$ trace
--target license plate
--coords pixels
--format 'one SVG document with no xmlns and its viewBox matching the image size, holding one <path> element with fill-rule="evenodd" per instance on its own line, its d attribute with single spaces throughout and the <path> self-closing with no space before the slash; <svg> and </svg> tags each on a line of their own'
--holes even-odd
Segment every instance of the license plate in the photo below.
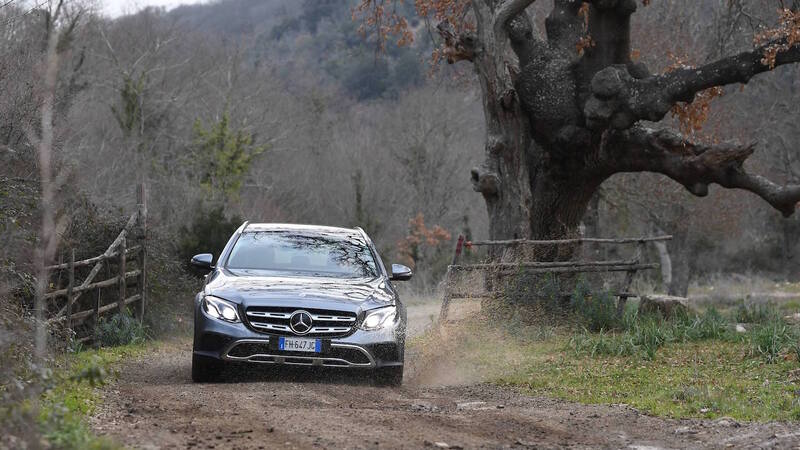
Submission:
<svg viewBox="0 0 800 450">
<path fill-rule="evenodd" d="M 317 353 L 321 352 L 322 340 L 284 337 L 279 337 L 279 350 L 288 351 L 309 352 L 313 352 Z"/>
</svg>

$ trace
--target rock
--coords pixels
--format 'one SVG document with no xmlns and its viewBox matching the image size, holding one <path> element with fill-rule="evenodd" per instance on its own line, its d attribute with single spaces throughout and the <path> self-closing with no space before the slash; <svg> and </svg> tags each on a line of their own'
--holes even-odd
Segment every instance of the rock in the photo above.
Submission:
<svg viewBox="0 0 800 450">
<path fill-rule="evenodd" d="M 736 332 L 739 333 L 746 333 L 747 331 L 747 330 L 743 324 L 736 324 L 735 329 Z"/>
<path fill-rule="evenodd" d="M 741 424 L 732 418 L 730 417 L 720 417 L 714 421 L 715 424 L 719 426 L 726 427 L 737 428 L 741 426 Z"/>
<path fill-rule="evenodd" d="M 676 429 L 675 430 L 675 434 L 681 435 L 684 434 L 697 434 L 698 432 L 699 431 L 688 426 L 684 426 Z"/>
<path fill-rule="evenodd" d="M 449 447 L 451 446 L 444 442 L 434 442 L 434 446 L 438 448 L 451 448 Z"/>
<path fill-rule="evenodd" d="M 800 324 L 800 312 L 796 313 L 784 316 L 784 320 L 789 323 L 794 324 Z"/>
<path fill-rule="evenodd" d="M 642 314 L 658 312 L 666 317 L 670 317 L 681 312 L 685 313 L 689 311 L 688 298 L 672 296 L 652 294 L 654 295 L 642 295 L 639 307 L 639 313 Z"/>
<path fill-rule="evenodd" d="M 456 408 L 459 410 L 466 410 L 485 409 L 486 402 L 480 401 L 468 401 L 470 402 L 457 403 Z"/>
</svg>

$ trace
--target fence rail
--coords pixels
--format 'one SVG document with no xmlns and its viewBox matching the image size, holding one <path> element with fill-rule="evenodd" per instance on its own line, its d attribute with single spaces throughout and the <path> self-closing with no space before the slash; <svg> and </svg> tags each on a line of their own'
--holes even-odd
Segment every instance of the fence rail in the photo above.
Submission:
<svg viewBox="0 0 800 450">
<path fill-rule="evenodd" d="M 659 264 L 642 262 L 646 244 L 671 240 L 672 235 L 625 238 L 578 238 L 558 240 L 532 240 L 524 239 L 467 241 L 463 236 L 459 236 L 452 261 L 447 270 L 445 277 L 444 294 L 440 314 L 440 323 L 446 321 L 451 301 L 457 298 L 489 298 L 493 293 L 467 292 L 453 290 L 453 274 L 457 272 L 466 272 L 483 271 L 490 273 L 506 275 L 517 273 L 537 274 L 556 273 L 560 274 L 581 273 L 625 272 L 625 278 L 620 290 L 616 295 L 619 299 L 617 304 L 618 312 L 621 314 L 628 297 L 636 296 L 629 291 L 635 275 L 638 271 L 658 268 Z M 590 261 L 581 260 L 563 261 L 524 261 L 513 263 L 500 262 L 488 263 L 459 264 L 463 249 L 469 249 L 475 246 L 504 247 L 525 246 L 553 246 L 581 244 L 585 243 L 604 244 L 608 245 L 637 244 L 633 255 L 630 259 Z"/>
<path fill-rule="evenodd" d="M 123 312 L 128 305 L 139 302 L 138 314 L 139 320 L 143 318 L 145 310 L 147 217 L 146 190 L 144 184 L 137 186 L 137 210 L 131 214 L 122 230 L 102 254 L 81 260 L 75 261 L 75 248 L 71 249 L 69 262 L 47 266 L 47 273 L 66 270 L 68 282 L 65 288 L 56 289 L 44 294 L 44 299 L 56 307 L 61 306 L 55 314 L 49 319 L 49 323 L 65 323 L 68 328 L 73 329 L 90 318 L 94 319 L 91 332 L 84 336 L 77 336 L 78 341 L 82 342 L 93 339 L 101 315 L 113 311 Z M 76 286 L 75 277 L 77 268 L 93 267 L 80 284 Z M 80 302 L 81 296 L 90 291 L 96 292 L 95 298 L 90 302 Z M 129 280 L 135 280 L 136 294 L 127 295 Z M 103 305 L 101 292 L 112 292 L 111 301 Z M 105 266 L 106 278 L 100 281 L 94 281 Z M 129 259 L 135 262 L 137 267 L 131 270 L 127 267 Z M 111 276 L 112 264 L 116 266 L 117 275 Z M 135 245 L 127 246 L 129 240 L 138 241 Z M 64 298 L 63 304 L 57 301 Z"/>
<path fill-rule="evenodd" d="M 560 245 L 580 243 L 620 244 L 641 243 L 663 241 L 667 241 L 672 239 L 672 235 L 665 235 L 661 236 L 646 237 L 630 238 L 578 238 L 558 240 L 529 240 L 523 239 L 486 241 L 467 241 L 463 244 L 468 247 L 473 246 L 501 246 L 524 245 Z"/>
<path fill-rule="evenodd" d="M 72 267 L 78 268 L 90 265 L 120 256 L 118 252 L 115 252 L 107 256 L 104 254 L 83 260 L 74 262 Z M 45 267 L 49 271 L 68 269 L 70 268 L 70 262 Z M 139 245 L 126 248 L 126 257 L 141 251 L 142 247 Z"/>
</svg>

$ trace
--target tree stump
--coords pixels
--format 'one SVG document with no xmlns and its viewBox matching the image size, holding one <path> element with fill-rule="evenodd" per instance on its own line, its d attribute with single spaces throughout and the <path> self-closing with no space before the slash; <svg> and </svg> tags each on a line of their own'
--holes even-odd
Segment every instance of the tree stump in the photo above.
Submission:
<svg viewBox="0 0 800 450">
<path fill-rule="evenodd" d="M 639 315 L 658 312 L 665 317 L 671 317 L 677 314 L 689 312 L 688 298 L 674 296 L 653 294 L 642 296 L 639 306 Z"/>
</svg>

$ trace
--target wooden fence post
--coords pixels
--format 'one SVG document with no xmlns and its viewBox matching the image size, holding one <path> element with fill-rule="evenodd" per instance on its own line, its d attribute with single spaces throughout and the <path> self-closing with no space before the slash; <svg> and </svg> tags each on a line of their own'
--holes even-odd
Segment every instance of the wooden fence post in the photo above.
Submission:
<svg viewBox="0 0 800 450">
<path fill-rule="evenodd" d="M 445 275 L 444 292 L 440 311 L 439 320 L 440 324 L 446 320 L 451 299 L 451 273 L 452 269 L 449 265 Z M 452 260 L 451 266 L 456 265 L 458 262 L 465 242 L 465 238 L 463 235 L 459 235 Z"/>
<path fill-rule="evenodd" d="M 67 328 L 72 331 L 72 308 L 74 300 L 73 292 L 75 280 L 74 268 L 75 264 L 75 250 L 74 247 L 71 251 L 70 261 L 68 267 L 68 276 L 67 299 L 66 322 Z"/>
<path fill-rule="evenodd" d="M 617 307 L 617 313 L 620 318 L 624 316 L 624 311 L 630 291 L 630 288 L 636 273 L 635 269 L 626 272 L 625 279 L 620 297 L 619 296 Z M 638 264 L 641 260 L 644 254 L 646 242 L 643 240 L 638 243 L 633 257 L 631 261 L 632 264 Z"/>
<path fill-rule="evenodd" d="M 93 311 L 93 343 L 95 347 L 99 347 L 98 342 L 99 311 L 100 306 L 101 302 L 101 289 L 99 286 L 96 290 L 96 294 Z M 106 263 L 107 271 L 107 278 L 108 276 L 108 263 Z"/>
<path fill-rule="evenodd" d="M 140 322 L 143 322 L 145 312 L 146 298 L 146 257 L 147 235 L 147 215 L 146 192 L 146 184 L 140 183 L 137 190 L 138 217 L 140 230 L 140 246 L 139 265 L 140 273 L 138 287 L 138 292 L 140 296 L 139 315 Z"/>
<path fill-rule="evenodd" d="M 126 276 L 125 278 L 126 270 L 126 238 L 123 237 L 118 247 L 119 255 L 119 297 L 118 301 L 119 313 L 123 314 L 125 309 L 126 287 Z"/>
</svg>

